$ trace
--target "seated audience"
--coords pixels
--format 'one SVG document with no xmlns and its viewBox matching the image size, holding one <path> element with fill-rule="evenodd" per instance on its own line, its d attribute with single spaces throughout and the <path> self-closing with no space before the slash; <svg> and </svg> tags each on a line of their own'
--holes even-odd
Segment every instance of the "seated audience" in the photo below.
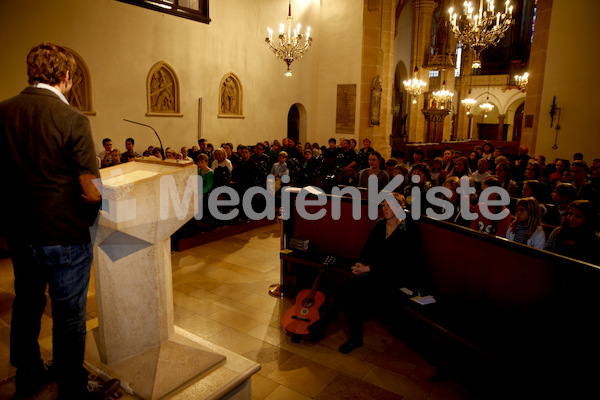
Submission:
<svg viewBox="0 0 600 400">
<path fill-rule="evenodd" d="M 167 148 L 165 151 L 165 158 L 168 159 L 176 159 L 177 153 L 174 149 L 170 148 Z"/>
<path fill-rule="evenodd" d="M 426 164 L 414 164 L 411 170 L 409 182 L 404 191 L 404 195 L 407 205 L 411 205 L 415 199 L 412 196 L 413 188 L 418 188 L 420 195 L 420 201 L 421 213 L 424 214 L 428 205 L 426 198 L 426 193 L 432 186 L 430 179 L 430 171 Z M 416 182 L 412 181 L 416 179 Z"/>
<path fill-rule="evenodd" d="M 537 200 L 533 197 L 525 197 L 518 200 L 516 204 L 515 215 L 515 219 L 509 226 L 505 237 L 512 241 L 540 249 L 544 249 L 546 242 L 546 237 L 541 224 L 541 217 L 540 206 Z"/>
<path fill-rule="evenodd" d="M 412 157 L 413 158 L 412 162 L 407 163 L 407 164 L 410 169 L 414 165 L 423 163 L 423 161 L 425 157 L 424 151 L 420 149 L 417 149 L 413 152 Z"/>
<path fill-rule="evenodd" d="M 328 142 L 328 147 L 323 153 L 323 163 L 321 173 L 321 175 L 330 175 L 335 173 L 337 162 L 337 158 L 339 154 L 339 150 L 336 146 L 336 138 L 330 138 Z"/>
<path fill-rule="evenodd" d="M 466 157 L 460 156 L 454 162 L 454 166 L 450 172 L 449 172 L 448 176 L 457 176 L 459 179 L 465 176 L 469 177 L 470 185 L 473 186 L 472 174 L 468 166 L 468 161 Z"/>
<path fill-rule="evenodd" d="M 472 173 L 472 180 L 479 194 L 481 191 L 481 184 L 486 177 L 492 175 L 488 170 L 489 165 L 488 160 L 484 158 L 479 158 L 477 165 L 477 170 Z"/>
<path fill-rule="evenodd" d="M 357 169 L 357 156 L 355 152 L 350 149 L 349 140 L 345 139 L 342 142 L 342 151 L 338 154 L 337 161 L 337 167 L 336 171 L 338 176 L 338 182 L 342 184 L 352 184 L 358 176 Z"/>
<path fill-rule="evenodd" d="M 188 147 L 184 146 L 181 149 L 181 154 L 182 158 L 181 159 L 185 161 L 193 161 L 191 157 L 189 157 L 189 151 Z"/>
<path fill-rule="evenodd" d="M 279 154 L 282 150 L 278 141 L 276 141 L 278 140 L 274 141 L 272 146 L 267 156 L 269 157 L 269 161 L 271 165 L 277 162 Z"/>
<path fill-rule="evenodd" d="M 287 160 L 287 152 L 281 151 L 278 156 L 278 162 L 273 164 L 270 173 L 274 176 L 275 180 L 275 191 L 281 190 L 282 183 L 281 179 L 283 176 L 287 176 L 291 175 L 286 162 Z M 312 150 L 307 150 L 312 153 Z"/>
<path fill-rule="evenodd" d="M 545 189 L 543 185 L 539 181 L 535 180 L 523 180 L 522 198 L 529 197 L 534 197 L 538 201 L 540 208 L 542 219 L 547 212 L 547 208 L 545 204 Z"/>
<path fill-rule="evenodd" d="M 134 151 L 134 144 L 135 142 L 133 138 L 127 138 L 125 142 L 126 152 L 122 153 L 121 158 L 121 163 L 125 163 L 129 161 L 133 158 L 135 158 L 140 157 L 138 153 Z"/>
<path fill-rule="evenodd" d="M 361 170 L 359 178 L 358 186 L 364 188 L 368 188 L 368 180 L 371 175 L 377 176 L 378 186 L 378 190 L 381 191 L 389 182 L 389 177 L 386 171 L 381 169 L 383 163 L 383 159 L 379 152 L 375 151 L 371 151 L 368 157 L 369 168 Z"/>
<path fill-rule="evenodd" d="M 205 195 L 210 191 L 213 185 L 213 171 L 208 165 L 208 161 L 209 159 L 206 153 L 199 153 L 196 159 L 196 163 L 198 167 L 198 175 L 201 175 L 203 184 L 202 193 Z"/>
<path fill-rule="evenodd" d="M 558 159 L 555 164 L 556 170 L 556 171 L 549 176 L 549 180 L 550 184 L 555 185 L 557 182 L 562 180 L 564 171 L 566 170 L 570 170 L 570 162 L 567 160 Z"/>
<path fill-rule="evenodd" d="M 287 152 L 288 156 L 288 161 L 293 159 L 295 160 L 299 160 L 302 158 L 302 154 L 300 150 L 298 149 L 297 144 L 295 139 L 290 137 L 291 138 L 287 138 L 287 146 L 281 149 Z"/>
<path fill-rule="evenodd" d="M 486 160 L 490 163 L 492 162 L 494 157 L 493 154 L 494 150 L 494 146 L 490 143 L 484 143 L 482 147 L 482 151 L 481 158 L 487 159 Z"/>
<path fill-rule="evenodd" d="M 552 202 L 554 203 L 554 207 L 550 208 L 549 210 L 543 218 L 543 222 L 550 225 L 557 226 L 561 224 L 570 203 L 575 200 L 577 193 L 575 186 L 569 183 L 558 183 L 555 188 L 551 196 Z"/>
<path fill-rule="evenodd" d="M 359 151 L 358 156 L 359 154 L 359 161 L 360 167 L 359 167 L 361 170 L 369 167 L 368 158 L 369 154 L 374 150 L 371 146 L 371 138 L 367 137 L 363 139 L 363 146 Z"/>
<path fill-rule="evenodd" d="M 451 172 L 454 167 L 454 157 L 453 159 L 454 152 L 452 148 L 448 147 L 447 146 L 444 150 L 442 157 L 443 162 L 442 166 L 443 170 L 444 168 L 448 174 Z"/>
<path fill-rule="evenodd" d="M 233 171 L 233 179 L 236 183 L 236 187 L 237 187 L 243 196 L 245 190 L 255 185 L 257 178 L 257 165 L 250 158 L 250 152 L 247 146 L 241 146 L 241 158 L 239 162 L 237 167 Z M 265 183 L 262 181 L 261 185 Z"/>
<path fill-rule="evenodd" d="M 229 142 L 225 143 L 222 143 L 221 146 L 225 151 L 227 157 L 230 161 L 233 167 L 237 166 L 241 157 L 238 154 L 233 152 L 233 144 Z"/>
<path fill-rule="evenodd" d="M 576 200 L 588 200 L 593 204 L 597 212 L 600 212 L 600 203 L 599 194 L 590 182 L 588 181 L 587 176 L 589 169 L 588 164 L 581 160 L 576 160 L 571 165 L 571 172 L 573 183 L 577 190 Z"/>
<path fill-rule="evenodd" d="M 569 257 L 600 265 L 600 240 L 596 230 L 596 211 L 592 203 L 586 200 L 575 200 L 569 206 L 565 217 L 561 225 L 552 232 L 546 243 L 545 250 L 553 252 Z"/>
<path fill-rule="evenodd" d="M 157 147 L 154 147 L 153 152 L 153 156 L 160 159 L 163 159 L 163 156 L 161 148 Z"/>
<path fill-rule="evenodd" d="M 445 219 L 448 222 L 462 226 L 469 227 L 472 221 L 464 219 L 462 214 L 462 210 L 460 204 L 460 196 L 457 192 L 457 188 L 460 187 L 460 178 L 454 176 L 446 178 L 442 186 L 452 191 L 450 197 L 444 195 L 443 199 L 451 203 L 450 206 L 438 207 L 434 207 L 434 211 L 438 214 L 443 214 L 446 212 L 448 207 L 452 210 L 452 214 L 449 218 Z"/>
<path fill-rule="evenodd" d="M 117 165 L 121 163 L 121 154 L 119 150 L 117 149 L 113 149 L 110 153 L 112 161 L 112 166 Z"/>
<path fill-rule="evenodd" d="M 442 167 L 443 161 L 441 157 L 435 157 L 430 168 L 431 177 L 431 181 L 433 186 L 439 186 L 443 184 L 448 174 Z"/>
<path fill-rule="evenodd" d="M 393 191 L 398 193 L 403 194 L 405 189 L 410 183 L 408 168 L 404 163 L 394 165 L 392 172 L 392 175 L 390 175 L 390 179 L 393 179 L 395 176 L 400 175 L 403 177 L 403 182 Z"/>
<path fill-rule="evenodd" d="M 393 176 L 394 169 L 397 164 L 398 166 L 398 161 L 394 158 L 389 158 L 385 163 L 385 167 L 386 171 L 388 174 L 388 176 Z M 407 169 L 408 167 L 408 166 L 404 164 Z"/>
<path fill-rule="evenodd" d="M 516 182 L 510 179 L 510 169 L 507 163 L 496 163 L 496 167 L 495 171 L 498 179 L 501 184 L 501 187 L 507 191 L 510 197 L 514 197 L 517 187 Z"/>
<path fill-rule="evenodd" d="M 476 171 L 479 159 L 480 159 L 479 154 L 477 151 L 474 150 L 470 152 L 468 156 L 469 168 L 470 169 L 472 173 Z"/>
<path fill-rule="evenodd" d="M 508 228 L 511 222 L 511 214 L 505 206 L 489 206 L 488 209 L 491 213 L 497 215 L 506 210 L 505 217 L 499 220 L 491 220 L 484 216 L 481 211 L 481 207 L 485 204 L 480 202 L 475 206 L 475 210 L 473 212 L 477 214 L 477 217 L 473 220 L 471 222 L 470 228 L 480 232 L 498 236 L 505 237 Z M 482 183 L 482 192 L 489 187 L 501 187 L 497 177 L 492 175 L 484 179 Z M 489 200 L 499 200 L 499 195 L 494 193 L 489 196 Z"/>
<path fill-rule="evenodd" d="M 226 168 L 228 171 L 228 179 L 231 174 L 233 170 L 233 166 L 231 162 L 227 157 L 225 149 L 220 147 L 213 152 L 214 158 L 211 167 L 214 172 L 219 168 Z"/>
<path fill-rule="evenodd" d="M 112 143 L 111 139 L 107 138 L 103 138 L 102 144 L 104 148 L 104 150 L 98 154 L 99 159 L 100 157 L 101 162 L 101 166 L 102 168 L 110 166 L 113 164 L 111 155 L 112 147 Z"/>
<path fill-rule="evenodd" d="M 294 183 L 295 185 L 300 186 L 313 185 L 316 181 L 316 173 L 319 160 L 314 156 L 314 152 L 310 150 L 305 150 L 303 155 L 304 155 L 303 161 L 300 163 L 298 177 Z"/>
</svg>

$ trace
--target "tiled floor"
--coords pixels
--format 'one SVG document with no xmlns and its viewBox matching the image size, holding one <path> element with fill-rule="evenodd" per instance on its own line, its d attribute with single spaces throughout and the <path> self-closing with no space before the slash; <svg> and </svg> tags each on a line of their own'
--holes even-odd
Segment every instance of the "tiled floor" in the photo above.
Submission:
<svg viewBox="0 0 600 400">
<path fill-rule="evenodd" d="M 367 323 L 365 331 L 365 345 L 346 356 L 338 352 L 337 347 L 346 340 L 343 316 L 327 332 L 329 336 L 317 343 L 311 342 L 292 343 L 280 326 L 281 315 L 291 304 L 290 300 L 273 297 L 268 294 L 268 286 L 279 281 L 279 225 L 273 224 L 181 252 L 172 254 L 175 322 L 177 326 L 260 363 L 262 368 L 252 379 L 252 398 L 256 400 L 355 399 L 377 399 L 448 400 L 477 398 L 466 387 L 451 379 L 436 383 L 431 380 L 435 368 L 427 363 L 423 357 L 391 334 L 386 327 L 375 321 Z M 13 288 L 12 266 L 9 259 L 0 259 L 0 383 L 0 399 L 12 398 L 15 386 L 9 378 L 14 372 L 8 361 L 9 328 Z M 51 319 L 47 309 L 43 321 L 40 342 L 45 358 L 51 358 Z M 97 326 L 97 317 L 93 282 L 89 290 L 88 327 Z M 55 389 L 50 388 L 38 395 L 36 399 L 55 399 Z"/>
</svg>

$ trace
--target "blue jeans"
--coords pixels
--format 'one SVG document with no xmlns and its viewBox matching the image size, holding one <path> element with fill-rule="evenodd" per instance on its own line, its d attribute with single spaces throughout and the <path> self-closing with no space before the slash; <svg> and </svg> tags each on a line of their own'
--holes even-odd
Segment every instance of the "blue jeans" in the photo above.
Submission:
<svg viewBox="0 0 600 400">
<path fill-rule="evenodd" d="M 86 374 L 82 366 L 85 352 L 87 294 L 93 255 L 91 244 L 36 246 L 9 243 L 15 278 L 15 296 L 11 325 L 10 362 L 17 368 L 17 373 L 34 369 L 41 361 L 38 339 L 40 331 L 41 319 L 46 303 L 45 291 L 47 285 L 52 305 L 53 331 L 53 364 L 56 369 L 59 392 L 79 391 L 87 384 Z"/>
</svg>

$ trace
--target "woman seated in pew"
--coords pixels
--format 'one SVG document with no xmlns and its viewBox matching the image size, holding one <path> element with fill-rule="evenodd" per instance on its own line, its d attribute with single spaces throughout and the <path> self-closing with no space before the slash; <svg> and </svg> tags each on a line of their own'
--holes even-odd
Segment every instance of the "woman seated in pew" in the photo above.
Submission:
<svg viewBox="0 0 600 400">
<path fill-rule="evenodd" d="M 491 213 L 496 215 L 502 213 L 506 215 L 499 220 L 490 220 L 484 215 L 482 213 L 481 209 L 485 203 L 480 202 L 475 206 L 475 210 L 473 212 L 477 214 L 477 217 L 473 220 L 471 222 L 470 228 L 480 232 L 498 236 L 505 237 L 508 228 L 511 222 L 511 214 L 505 206 L 488 206 L 488 209 Z M 486 177 L 482 183 L 482 192 L 489 187 L 500 187 L 500 183 L 498 179 L 494 174 L 490 176 Z M 487 198 L 490 200 L 499 200 L 499 194 L 493 193 Z"/>
<path fill-rule="evenodd" d="M 516 219 L 510 224 L 505 237 L 509 240 L 543 250 L 546 243 L 546 237 L 541 224 L 541 212 L 539 202 L 533 197 L 528 197 L 517 200 L 515 213 Z"/>
<path fill-rule="evenodd" d="M 330 323 L 334 322 L 338 315 L 343 311 L 348 319 L 350 338 L 338 348 L 340 352 L 347 353 L 363 345 L 363 324 L 371 310 L 384 310 L 394 304 L 399 287 L 418 288 L 421 281 L 418 276 L 420 264 L 417 237 L 411 217 L 401 220 L 397 214 L 404 205 L 402 194 L 392 193 L 396 202 L 383 201 L 382 206 L 383 218 L 377 221 L 371 232 L 356 264 L 351 267 L 351 273 L 355 276 L 344 283 L 332 304 L 320 319 L 307 328 L 314 339 L 320 339 Z M 397 254 L 402 254 L 401 260 Z"/>
<path fill-rule="evenodd" d="M 595 264 L 600 265 L 600 238 L 596 231 L 596 213 L 594 205 L 590 201 L 584 200 L 575 200 L 569 206 L 565 217 L 561 225 L 552 232 L 546 243 L 545 250 L 566 256 Z"/>
<path fill-rule="evenodd" d="M 381 191 L 389 182 L 389 176 L 383 167 L 383 159 L 380 153 L 376 151 L 371 151 L 368 156 L 368 160 L 369 168 L 364 169 L 360 172 L 358 184 L 359 187 L 368 188 L 368 178 L 372 175 L 377 176 L 378 186 L 378 190 Z"/>
<path fill-rule="evenodd" d="M 473 186 L 472 174 L 469 166 L 467 158 L 463 156 L 457 158 L 454 164 L 453 168 L 448 175 L 448 177 L 452 176 L 456 176 L 460 179 L 463 176 L 467 176 L 472 186 Z"/>
</svg>

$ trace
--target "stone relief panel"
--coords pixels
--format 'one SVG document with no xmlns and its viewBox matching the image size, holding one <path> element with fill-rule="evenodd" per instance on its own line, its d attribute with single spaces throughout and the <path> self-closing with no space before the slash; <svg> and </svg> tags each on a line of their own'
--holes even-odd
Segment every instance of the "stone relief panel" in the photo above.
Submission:
<svg viewBox="0 0 600 400">
<path fill-rule="evenodd" d="M 224 76 L 220 84 L 219 91 L 218 117 L 229 118 L 244 118 L 243 111 L 243 89 L 239 77 L 232 72 L 230 72 Z"/>
<path fill-rule="evenodd" d="M 178 77 L 173 68 L 165 62 L 161 61 L 154 65 L 149 72 L 147 79 L 147 115 L 158 116 L 183 116 L 180 113 L 180 86 Z"/>
<path fill-rule="evenodd" d="M 336 134 L 355 134 L 355 128 L 356 98 L 356 84 L 341 84 L 337 86 L 336 124 Z"/>
<path fill-rule="evenodd" d="M 382 99 L 382 84 L 381 79 L 378 74 L 373 80 L 371 86 L 370 114 L 370 126 L 380 126 L 381 97 Z"/>
<path fill-rule="evenodd" d="M 67 99 L 71 105 L 87 115 L 95 115 L 95 111 L 93 109 L 92 101 L 91 78 L 90 72 L 86 62 L 79 54 L 70 48 L 65 48 L 76 58 L 77 68 L 71 75 L 73 84 Z"/>
</svg>

